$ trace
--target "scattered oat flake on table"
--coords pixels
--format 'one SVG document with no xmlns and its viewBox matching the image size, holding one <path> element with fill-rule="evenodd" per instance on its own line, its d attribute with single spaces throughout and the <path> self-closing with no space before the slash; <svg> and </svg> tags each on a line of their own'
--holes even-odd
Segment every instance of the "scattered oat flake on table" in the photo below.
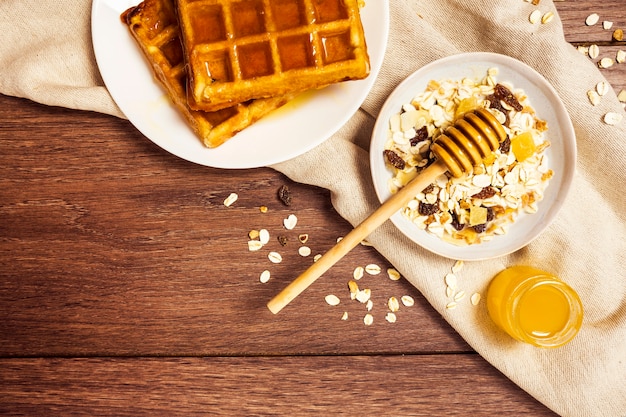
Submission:
<svg viewBox="0 0 626 417">
<path fill-rule="evenodd" d="M 345 321 L 349 319 L 348 318 L 349 316 L 347 311 L 344 311 L 343 316 L 342 314 L 341 320 Z"/>
<path fill-rule="evenodd" d="M 298 250 L 299 255 L 303 257 L 308 257 L 311 253 L 311 249 L 307 246 L 301 246 Z"/>
<path fill-rule="evenodd" d="M 623 116 L 621 114 L 612 112 L 609 112 L 605 114 L 603 119 L 606 124 L 611 125 L 616 125 L 620 123 L 622 119 Z"/>
<path fill-rule="evenodd" d="M 612 28 L 613 24 L 613 22 L 611 21 L 603 21 L 602 26 L 603 24 L 603 29 L 608 30 Z"/>
<path fill-rule="evenodd" d="M 365 315 L 363 320 L 365 325 L 367 325 L 368 326 L 373 324 L 373 320 L 374 320 L 372 315 L 368 313 L 368 314 Z"/>
<path fill-rule="evenodd" d="M 414 304 L 414 298 L 408 295 L 405 295 L 401 297 L 401 301 L 404 306 L 409 307 L 413 306 Z"/>
<path fill-rule="evenodd" d="M 368 299 L 369 301 L 371 297 L 371 290 L 367 288 L 365 289 L 356 291 L 356 297 L 355 295 L 356 300 L 362 303 L 367 303 Z"/>
<path fill-rule="evenodd" d="M 261 243 L 265 245 L 266 244 L 268 243 L 270 239 L 270 235 L 268 230 L 266 229 L 261 229 L 259 232 L 259 236 L 258 236 Z"/>
<path fill-rule="evenodd" d="M 396 269 L 392 268 L 388 268 L 387 270 L 387 274 L 390 279 L 394 281 L 396 281 L 400 280 L 401 276 L 401 275 Z"/>
<path fill-rule="evenodd" d="M 616 62 L 618 63 L 622 63 L 626 62 L 626 51 L 622 50 L 618 50 L 616 54 Z"/>
<path fill-rule="evenodd" d="M 371 299 L 367 301 L 366 305 L 366 309 L 367 311 L 371 311 L 373 308 L 373 302 Z"/>
<path fill-rule="evenodd" d="M 271 276 L 271 274 L 269 270 L 265 270 L 261 273 L 260 278 L 260 282 L 263 283 L 267 283 L 269 280 Z"/>
<path fill-rule="evenodd" d="M 365 270 L 368 274 L 372 275 L 376 275 L 380 274 L 381 270 L 380 266 L 379 266 L 375 264 L 370 264 L 365 267 Z"/>
<path fill-rule="evenodd" d="M 263 247 L 263 243 L 257 240 L 249 240 L 248 243 L 248 248 L 250 252 L 258 251 L 259 250 Z"/>
<path fill-rule="evenodd" d="M 390 311 L 392 312 L 396 312 L 399 310 L 400 304 L 397 298 L 393 296 L 391 297 L 390 297 L 387 304 Z"/>
<path fill-rule="evenodd" d="M 232 193 L 223 201 L 224 206 L 229 207 L 235 202 L 236 202 L 238 198 L 238 194 L 234 193 Z"/>
<path fill-rule="evenodd" d="M 599 55 L 600 51 L 599 50 L 599 46 L 595 44 L 591 44 L 593 45 L 590 45 L 588 50 L 588 54 L 591 59 L 596 59 Z"/>
<path fill-rule="evenodd" d="M 591 26 L 596 24 L 599 20 L 599 16 L 597 13 L 593 13 L 586 17 L 585 23 L 587 26 Z"/>
<path fill-rule="evenodd" d="M 397 319 L 396 315 L 392 312 L 388 312 L 385 317 L 386 321 L 387 321 L 390 323 L 394 323 L 398 320 Z"/>
<path fill-rule="evenodd" d="M 298 219 L 297 218 L 294 214 L 290 214 L 287 218 L 283 220 L 283 224 L 284 226 L 287 230 L 291 230 L 294 229 L 297 224 Z"/>
<path fill-rule="evenodd" d="M 268 255 L 268 259 L 273 263 L 281 263 L 282 261 L 282 256 L 277 252 L 270 252 Z"/>
<path fill-rule="evenodd" d="M 340 298 L 333 294 L 330 294 L 325 296 L 325 300 L 328 305 L 335 306 L 340 304 Z"/>
<path fill-rule="evenodd" d="M 364 268 L 360 266 L 359 266 L 355 268 L 353 272 L 353 278 L 356 280 L 360 280 L 364 275 Z"/>
</svg>

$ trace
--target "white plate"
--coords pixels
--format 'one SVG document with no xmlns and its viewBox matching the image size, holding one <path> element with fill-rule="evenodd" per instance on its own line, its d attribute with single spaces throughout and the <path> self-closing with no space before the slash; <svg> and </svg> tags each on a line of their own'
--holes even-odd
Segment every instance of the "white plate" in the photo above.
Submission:
<svg viewBox="0 0 626 417">
<path fill-rule="evenodd" d="M 92 8 L 92 37 L 97 63 L 103 79 L 112 97 L 133 125 L 148 138 L 167 151 L 189 161 L 216 168 L 248 168 L 265 166 L 288 160 L 313 148 L 335 133 L 358 109 L 369 92 L 378 74 L 386 47 L 389 24 L 389 0 L 373 0 L 367 2 L 361 13 L 370 58 L 371 72 L 365 80 L 340 83 L 312 93 L 308 93 L 244 130 L 218 148 L 209 149 L 204 146 L 178 113 L 169 103 L 162 89 L 154 80 L 147 62 L 119 16 L 123 11 L 137 4 L 141 0 L 94 0 Z"/>
<path fill-rule="evenodd" d="M 456 246 L 418 228 L 399 212 L 390 219 L 405 235 L 423 247 L 435 253 L 452 259 L 469 260 L 487 259 L 502 256 L 518 250 L 532 241 L 551 223 L 564 202 L 574 175 L 576 156 L 575 134 L 568 113 L 553 87 L 538 73 L 526 64 L 507 56 L 490 53 L 463 53 L 438 60 L 423 67 L 411 75 L 399 85 L 389 97 L 381 110 L 373 131 L 370 153 L 371 168 L 375 188 L 380 202 L 386 201 L 391 195 L 387 184 L 393 173 L 386 167 L 382 154 L 387 136 L 389 116 L 400 111 L 401 105 L 425 89 L 429 80 L 456 79 L 466 77 L 481 79 L 489 68 L 498 67 L 497 81 L 510 83 L 516 88 L 524 89 L 539 118 L 548 121 L 547 139 L 552 143 L 546 151 L 550 168 L 555 172 L 547 187 L 537 213 L 530 215 L 521 214 L 506 235 L 496 236 L 489 242 L 467 246 Z"/>
</svg>

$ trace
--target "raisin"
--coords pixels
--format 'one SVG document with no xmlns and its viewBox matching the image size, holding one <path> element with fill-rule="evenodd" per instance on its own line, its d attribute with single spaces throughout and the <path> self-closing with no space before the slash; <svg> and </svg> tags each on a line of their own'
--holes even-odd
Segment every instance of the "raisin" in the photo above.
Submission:
<svg viewBox="0 0 626 417">
<path fill-rule="evenodd" d="M 451 213 L 452 217 L 451 225 L 455 230 L 460 231 L 464 229 L 465 225 L 460 223 L 459 222 L 456 213 Z"/>
<path fill-rule="evenodd" d="M 508 135 L 507 136 L 503 142 L 500 145 L 499 149 L 502 154 L 507 154 L 510 152 L 511 146 L 511 141 Z"/>
<path fill-rule="evenodd" d="M 481 224 L 472 226 L 474 230 L 478 233 L 482 233 L 485 232 L 486 228 L 486 224 Z"/>
<path fill-rule="evenodd" d="M 286 246 L 288 241 L 287 237 L 283 235 L 279 235 L 277 238 L 277 239 L 281 246 Z"/>
<path fill-rule="evenodd" d="M 486 219 L 488 223 L 489 222 L 495 219 L 495 212 L 493 208 L 491 207 L 487 207 L 487 215 Z"/>
<path fill-rule="evenodd" d="M 501 84 L 497 84 L 494 88 L 494 95 L 512 107 L 517 111 L 520 111 L 524 108 L 510 90 Z"/>
<path fill-rule="evenodd" d="M 427 194 L 432 193 L 434 190 L 434 184 L 431 184 L 422 190 L 422 193 Z"/>
<path fill-rule="evenodd" d="M 284 205 L 289 206 L 291 205 L 292 199 L 291 193 L 287 185 L 283 185 L 279 188 L 278 193 L 278 198 L 282 201 Z"/>
<path fill-rule="evenodd" d="M 410 140 L 411 147 L 412 146 L 414 146 L 423 141 L 427 139 L 428 139 L 428 130 L 426 126 L 423 126 L 423 127 L 417 130 L 416 133 L 415 137 Z"/>
<path fill-rule="evenodd" d="M 418 208 L 418 212 L 422 215 L 426 216 L 435 214 L 439 211 L 439 207 L 438 204 L 430 204 L 422 202 L 420 202 Z"/>
<path fill-rule="evenodd" d="M 472 198 L 483 199 L 489 198 L 494 196 L 496 194 L 496 190 L 492 187 L 484 187 L 481 191 L 471 196 Z"/>
<path fill-rule="evenodd" d="M 383 153 L 389 163 L 394 167 L 400 170 L 404 169 L 405 167 L 405 161 L 397 154 L 394 151 L 390 150 L 384 150 Z"/>
</svg>

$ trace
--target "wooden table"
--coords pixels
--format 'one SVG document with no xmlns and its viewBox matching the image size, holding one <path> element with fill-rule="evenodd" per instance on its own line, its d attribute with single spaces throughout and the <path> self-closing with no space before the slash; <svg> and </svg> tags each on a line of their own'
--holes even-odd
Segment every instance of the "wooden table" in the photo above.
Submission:
<svg viewBox="0 0 626 417">
<path fill-rule="evenodd" d="M 300 271 L 306 261 L 296 253 L 298 234 L 308 233 L 313 254 L 327 250 L 351 228 L 332 208 L 327 190 L 295 183 L 271 169 L 221 170 L 194 165 L 166 153 L 137 132 L 129 122 L 104 115 L 44 106 L 20 99 L 0 95 L 0 413 L 44 416 L 77 414 L 88 415 L 369 415 L 410 416 L 492 415 L 547 416 L 555 415 L 476 354 L 408 282 L 368 276 L 363 279 L 373 290 L 373 298 L 379 307 L 391 296 L 411 295 L 416 305 L 399 309 L 394 325 L 385 321 L 383 306 L 373 310 L 374 325 L 363 325 L 363 305 L 347 302 L 332 308 L 323 301 L 327 294 L 347 295 L 346 285 L 356 267 L 374 263 L 386 269 L 392 266 L 371 247 L 360 246 L 276 317 L 264 305 Z M 623 0 L 558 2 L 568 40 L 575 45 L 599 44 L 604 57 L 626 46 L 610 42 L 611 31 L 584 25 L 585 16 L 594 11 L 626 30 L 626 16 Z M 267 247 L 283 251 L 283 263 L 270 265 L 262 252 L 248 252 L 248 231 L 266 227 L 273 236 Z M 626 63 L 603 71 L 617 92 L 626 88 Z M 294 201 L 287 207 L 276 196 L 280 186 L 288 185 Z M 291 213 L 300 219 L 295 230 L 285 231 L 281 221 Z M 240 197 L 232 207 L 224 207 L 223 200 L 234 191 Z M 272 279 L 263 285 L 258 278 L 265 268 L 272 270 Z M 275 238 L 282 233 L 290 242 L 283 249 Z M 340 320 L 344 310 L 349 312 L 348 320 Z"/>
</svg>

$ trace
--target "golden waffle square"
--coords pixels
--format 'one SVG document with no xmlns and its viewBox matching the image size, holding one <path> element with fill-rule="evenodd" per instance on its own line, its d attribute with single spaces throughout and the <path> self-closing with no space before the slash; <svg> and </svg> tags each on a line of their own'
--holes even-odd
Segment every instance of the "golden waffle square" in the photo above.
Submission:
<svg viewBox="0 0 626 417">
<path fill-rule="evenodd" d="M 209 110 L 255 98 L 278 96 L 288 92 L 309 90 L 341 81 L 366 78 L 370 68 L 364 33 L 360 17 L 359 0 L 176 0 L 189 76 L 188 101 L 193 108 Z"/>
<path fill-rule="evenodd" d="M 121 17 L 123 22 L 127 24 L 133 37 L 148 60 L 156 78 L 164 88 L 175 106 L 185 118 L 192 129 L 207 147 L 213 148 L 219 146 L 238 132 L 252 124 L 263 116 L 287 102 L 290 97 L 286 96 L 250 101 L 212 112 L 208 112 L 192 110 L 188 105 L 186 91 L 187 78 L 178 22 L 176 16 L 173 0 L 145 0 L 140 4 L 125 11 Z"/>
</svg>

